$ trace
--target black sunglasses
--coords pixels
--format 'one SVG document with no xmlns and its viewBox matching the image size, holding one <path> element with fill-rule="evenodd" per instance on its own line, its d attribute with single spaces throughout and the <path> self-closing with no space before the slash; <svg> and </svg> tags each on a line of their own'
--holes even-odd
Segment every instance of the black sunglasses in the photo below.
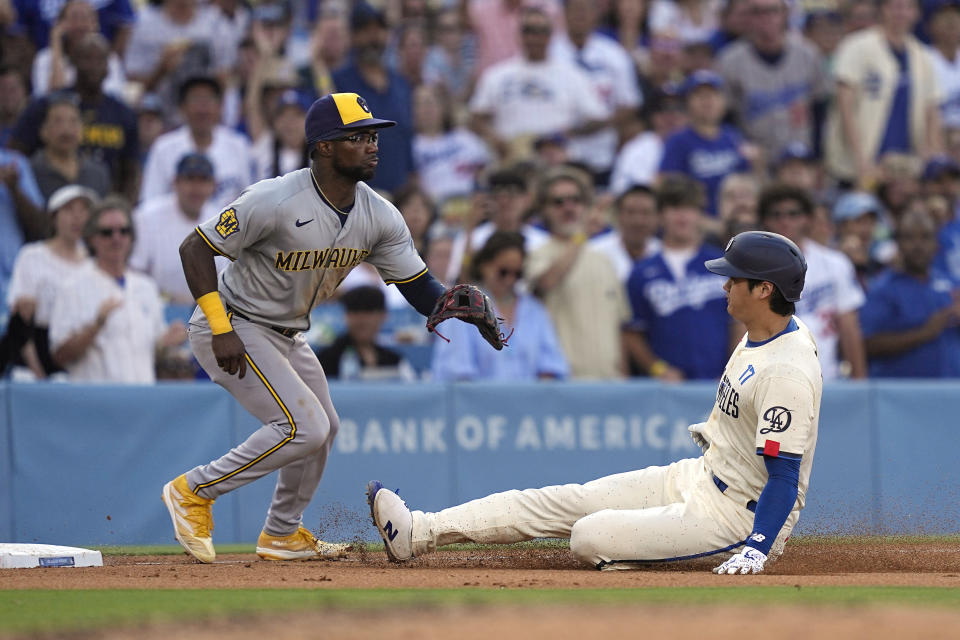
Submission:
<svg viewBox="0 0 960 640">
<path fill-rule="evenodd" d="M 96 233 L 101 237 L 107 238 L 117 234 L 123 236 L 131 236 L 133 229 L 129 226 L 122 227 L 97 228 Z"/>
<path fill-rule="evenodd" d="M 352 144 L 359 144 L 363 143 L 370 144 L 378 144 L 379 138 L 379 133 L 374 131 L 375 132 L 351 134 L 353 135 L 333 140 L 337 142 L 348 142 Z"/>
</svg>

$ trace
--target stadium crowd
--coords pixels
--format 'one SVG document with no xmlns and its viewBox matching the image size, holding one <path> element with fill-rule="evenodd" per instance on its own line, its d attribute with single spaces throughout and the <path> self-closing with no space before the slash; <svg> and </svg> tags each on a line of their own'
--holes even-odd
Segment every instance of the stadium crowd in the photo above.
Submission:
<svg viewBox="0 0 960 640">
<path fill-rule="evenodd" d="M 6 306 L 0 373 L 15 378 L 134 383 L 196 376 L 182 324 L 194 304 L 180 268 L 178 245 L 197 223 L 216 214 L 250 184 L 309 165 L 303 119 L 312 100 L 334 91 L 359 93 L 377 116 L 399 122 L 379 136 L 380 164 L 371 185 L 398 206 L 430 271 L 447 284 L 472 281 L 488 292 L 514 336 L 504 352 L 493 352 L 469 327 L 449 326 L 450 343 L 432 341 L 403 298 L 363 264 L 342 282 L 339 304 L 316 309 L 309 338 L 329 376 L 345 379 L 447 380 L 608 379 L 645 375 L 669 381 L 716 379 L 744 330 L 728 319 L 722 279 L 703 268 L 738 231 L 766 228 L 798 242 L 808 261 L 807 282 L 796 312 L 816 334 L 825 378 L 960 377 L 960 0 L 368 0 L 0 0 L 0 298 Z"/>
</svg>

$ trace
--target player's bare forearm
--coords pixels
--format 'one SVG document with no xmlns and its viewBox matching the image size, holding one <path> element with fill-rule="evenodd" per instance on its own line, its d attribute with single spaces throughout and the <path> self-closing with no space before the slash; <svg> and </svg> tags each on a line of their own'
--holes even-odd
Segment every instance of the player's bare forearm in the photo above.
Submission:
<svg viewBox="0 0 960 640">
<path fill-rule="evenodd" d="M 208 293 L 216 291 L 218 286 L 214 252 L 197 232 L 193 231 L 181 244 L 179 250 L 185 278 L 193 297 L 197 299 Z"/>
</svg>

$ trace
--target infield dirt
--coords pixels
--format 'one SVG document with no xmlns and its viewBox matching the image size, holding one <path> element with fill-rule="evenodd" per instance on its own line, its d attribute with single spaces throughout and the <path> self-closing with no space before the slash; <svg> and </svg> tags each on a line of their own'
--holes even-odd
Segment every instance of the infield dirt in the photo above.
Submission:
<svg viewBox="0 0 960 640">
<path fill-rule="evenodd" d="M 443 551 L 399 565 L 389 563 L 383 553 L 353 552 L 349 558 L 335 561 L 279 562 L 262 561 L 252 554 L 221 555 L 214 564 L 203 565 L 186 556 L 106 556 L 103 568 L 0 570 L 0 589 L 241 588 L 454 588 L 472 587 L 507 588 L 618 588 L 648 587 L 757 585 L 823 586 L 923 586 L 960 588 L 960 545 L 955 542 L 878 542 L 825 541 L 790 545 L 781 560 L 771 565 L 764 574 L 753 576 L 716 576 L 708 571 L 717 560 L 652 565 L 631 571 L 597 571 L 578 563 L 564 547 L 507 547 L 472 550 Z"/>
</svg>

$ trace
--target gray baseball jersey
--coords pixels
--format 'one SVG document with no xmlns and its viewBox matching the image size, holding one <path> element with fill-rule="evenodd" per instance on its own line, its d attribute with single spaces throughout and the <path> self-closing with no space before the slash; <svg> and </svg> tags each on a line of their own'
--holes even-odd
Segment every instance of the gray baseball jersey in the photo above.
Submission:
<svg viewBox="0 0 960 640">
<path fill-rule="evenodd" d="M 350 212 L 340 211 L 325 198 L 309 167 L 279 177 L 259 182 L 248 188 L 225 211 L 197 226 L 197 231 L 212 249 L 234 261 L 220 273 L 219 291 L 225 302 L 256 322 L 300 330 L 309 329 L 309 314 L 315 305 L 330 297 L 345 276 L 362 261 L 372 263 L 387 283 L 402 282 L 419 276 L 426 268 L 415 248 L 406 224 L 398 210 L 363 182 L 357 183 L 355 202 Z"/>
</svg>

